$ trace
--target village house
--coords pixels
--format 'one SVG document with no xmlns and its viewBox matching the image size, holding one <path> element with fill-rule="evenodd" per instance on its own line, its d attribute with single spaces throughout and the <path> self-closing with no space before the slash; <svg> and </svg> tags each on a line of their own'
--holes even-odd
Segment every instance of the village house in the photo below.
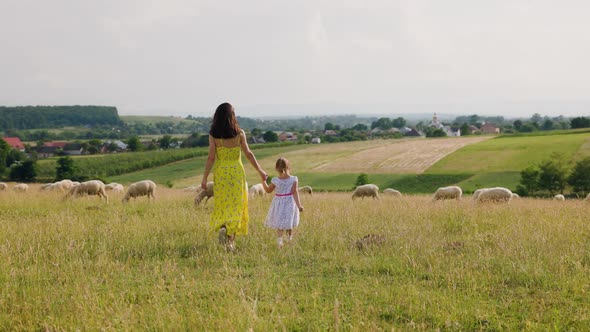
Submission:
<svg viewBox="0 0 590 332">
<path fill-rule="evenodd" d="M 482 125 L 480 129 L 483 134 L 500 134 L 500 128 L 496 127 L 494 124 L 490 123 L 486 123 Z"/>
<path fill-rule="evenodd" d="M 298 139 L 298 137 L 292 132 L 282 132 L 278 137 L 279 141 L 283 142 L 286 141 L 297 141 Z"/>
<path fill-rule="evenodd" d="M 4 137 L 3 139 L 5 140 L 7 144 L 11 146 L 13 148 L 22 152 L 26 151 L 25 150 L 25 147 L 19 137 Z"/>
</svg>

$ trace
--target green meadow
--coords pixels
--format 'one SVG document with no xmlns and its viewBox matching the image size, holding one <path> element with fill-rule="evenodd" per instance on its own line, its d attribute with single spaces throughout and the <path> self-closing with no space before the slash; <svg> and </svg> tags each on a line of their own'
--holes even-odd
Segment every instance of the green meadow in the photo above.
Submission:
<svg viewBox="0 0 590 332">
<path fill-rule="evenodd" d="M 369 181 L 376 184 L 382 189 L 389 187 L 408 193 L 429 193 L 441 186 L 456 184 L 460 186 L 467 192 L 471 192 L 480 187 L 501 186 L 514 189 L 518 183 L 522 169 L 547 159 L 554 153 L 560 153 L 564 159 L 574 161 L 590 155 L 590 133 L 586 132 L 577 133 L 533 136 L 501 136 L 465 146 L 439 160 L 422 172 L 412 174 L 387 172 L 386 168 L 368 174 Z M 409 141 L 393 140 L 392 142 L 378 141 L 327 144 L 320 147 L 316 145 L 301 145 L 254 150 L 257 158 L 270 175 L 274 175 L 274 161 L 282 155 L 292 160 L 293 173 L 299 176 L 301 185 L 311 185 L 316 191 L 350 191 L 360 173 L 343 171 L 331 172 L 329 168 L 317 169 L 322 165 L 351 157 L 357 153 L 371 150 L 387 144 L 398 148 Z M 148 178 L 160 183 L 170 183 L 176 188 L 197 185 L 204 168 L 206 157 L 200 156 L 191 159 L 140 171 L 107 178 L 108 180 L 123 183 L 128 183 Z M 253 184 L 260 181 L 256 173 L 244 158 L 249 183 Z M 434 150 L 438 141 L 432 140 Z"/>
<path fill-rule="evenodd" d="M 0 293 L 0 330 L 74 330 L 323 331 L 436 330 L 445 331 L 556 330 L 581 331 L 590 329 L 590 281 L 590 232 L 587 219 L 589 206 L 578 200 L 562 202 L 521 198 L 508 204 L 477 206 L 469 200 L 431 203 L 429 195 L 411 195 L 396 199 L 384 196 L 381 201 L 365 200 L 352 201 L 347 193 L 319 193 L 301 198 L 305 209 L 293 241 L 278 249 L 273 231 L 262 226 L 271 198 L 265 197 L 250 200 L 250 235 L 237 238 L 237 251 L 229 252 L 216 242 L 216 235 L 208 226 L 212 203 L 194 207 L 191 193 L 159 186 L 155 203 L 142 198 L 122 204 L 119 195 L 111 193 L 108 205 L 93 196 L 64 200 L 62 195 L 31 188 L 28 193 L 0 192 Z M 371 234 L 372 241 L 360 240 Z"/>
</svg>

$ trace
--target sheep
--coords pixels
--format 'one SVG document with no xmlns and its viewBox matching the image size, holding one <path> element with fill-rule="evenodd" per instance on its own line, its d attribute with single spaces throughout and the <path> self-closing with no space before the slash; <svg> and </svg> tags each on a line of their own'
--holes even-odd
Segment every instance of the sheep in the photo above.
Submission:
<svg viewBox="0 0 590 332">
<path fill-rule="evenodd" d="M 53 183 L 57 185 L 56 189 L 65 190 L 65 191 L 69 190 L 72 186 L 73 182 L 71 180 L 67 179 L 64 179 L 60 181 Z"/>
<path fill-rule="evenodd" d="M 462 195 L 462 190 L 460 187 L 456 186 L 448 186 L 446 187 L 442 187 L 437 189 L 433 196 L 432 201 L 454 199 L 460 200 Z"/>
<path fill-rule="evenodd" d="M 2 182 L 0 182 L 0 191 L 5 190 L 9 187 L 8 186 L 6 183 Z"/>
<path fill-rule="evenodd" d="M 54 184 L 55 183 L 46 183 L 42 185 L 41 184 L 40 189 L 42 191 L 49 191 L 53 190 Z"/>
<path fill-rule="evenodd" d="M 25 192 L 27 191 L 29 187 L 28 185 L 23 183 L 18 183 L 20 184 L 16 184 L 13 188 L 14 191 L 19 192 Z"/>
<path fill-rule="evenodd" d="M 299 192 L 303 194 L 306 194 L 313 195 L 313 190 L 311 186 L 303 186 L 299 188 Z"/>
<path fill-rule="evenodd" d="M 481 192 L 476 201 L 479 203 L 484 202 L 509 202 L 512 197 L 512 193 L 509 189 L 501 187 L 496 187 L 494 188 L 489 188 Z"/>
<path fill-rule="evenodd" d="M 207 185 L 207 189 L 205 190 L 201 188 L 200 187 L 197 195 L 194 200 L 194 205 L 199 205 L 201 201 L 205 198 L 206 198 L 205 203 L 212 197 L 214 196 L 214 182 L 208 182 Z"/>
<path fill-rule="evenodd" d="M 148 196 L 148 201 L 150 197 L 155 201 L 156 197 L 155 198 L 156 185 L 153 181 L 149 180 L 144 180 L 142 181 L 136 182 L 130 185 L 129 186 L 125 195 L 121 202 L 128 202 L 130 198 L 136 198 L 140 196 Z"/>
<path fill-rule="evenodd" d="M 518 199 L 521 197 L 516 193 L 512 193 L 512 199 Z"/>
<path fill-rule="evenodd" d="M 379 191 L 379 187 L 373 184 L 366 184 L 364 185 L 358 186 L 354 191 L 352 195 L 352 199 L 354 200 L 355 198 L 360 197 L 364 199 L 364 197 L 372 197 L 375 199 L 380 200 L 378 193 Z"/>
<path fill-rule="evenodd" d="M 187 187 L 181 190 L 188 192 L 194 192 L 198 191 L 198 188 L 195 186 L 191 186 Z"/>
<path fill-rule="evenodd" d="M 103 182 L 99 180 L 91 180 L 89 181 L 83 182 L 78 185 L 71 187 L 66 195 L 64 199 L 71 197 L 75 197 L 86 194 L 89 195 L 98 195 L 102 200 L 103 196 L 108 204 L 108 196 L 106 195 L 105 186 Z"/>
<path fill-rule="evenodd" d="M 474 201 L 477 200 L 478 196 L 484 191 L 488 189 L 489 188 L 482 188 L 475 190 L 473 193 L 472 198 Z"/>
<path fill-rule="evenodd" d="M 259 183 L 252 186 L 248 189 L 248 193 L 250 197 L 261 196 L 265 195 L 266 193 L 262 184 L 263 183 Z"/>
<path fill-rule="evenodd" d="M 553 199 L 556 200 L 561 201 L 565 201 L 565 199 L 564 195 L 560 194 L 556 194 L 558 195 L 555 195 Z"/>
<path fill-rule="evenodd" d="M 116 193 L 120 193 L 124 192 L 124 188 L 121 184 L 114 182 L 110 183 L 105 185 L 105 190 L 109 191 L 110 190 Z"/>
<path fill-rule="evenodd" d="M 400 191 L 391 188 L 387 188 L 383 190 L 383 194 L 395 197 L 401 197 L 402 195 Z"/>
</svg>

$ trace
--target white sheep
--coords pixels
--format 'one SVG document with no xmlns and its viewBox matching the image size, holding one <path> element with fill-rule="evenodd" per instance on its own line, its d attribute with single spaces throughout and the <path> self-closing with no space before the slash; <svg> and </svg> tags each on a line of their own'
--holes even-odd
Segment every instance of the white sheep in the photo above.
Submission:
<svg viewBox="0 0 590 332">
<path fill-rule="evenodd" d="M 181 189 L 186 192 L 194 192 L 198 191 L 198 188 L 195 186 L 191 186 Z"/>
<path fill-rule="evenodd" d="M 5 182 L 0 182 L 0 191 L 6 190 L 8 188 L 8 184 L 4 183 Z"/>
<path fill-rule="evenodd" d="M 564 195 L 560 194 L 558 194 L 554 196 L 553 199 L 556 200 L 561 201 L 565 201 L 565 199 Z"/>
<path fill-rule="evenodd" d="M 402 195 L 400 191 L 391 188 L 387 188 L 383 190 L 383 194 L 395 197 L 401 197 Z"/>
<path fill-rule="evenodd" d="M 518 199 L 521 197 L 516 193 L 512 193 L 512 199 Z"/>
<path fill-rule="evenodd" d="M 54 183 L 45 183 L 40 186 L 40 190 L 43 191 L 50 191 L 54 189 Z"/>
<path fill-rule="evenodd" d="M 504 202 L 508 203 L 512 197 L 512 193 L 509 189 L 501 187 L 497 187 L 493 188 L 488 188 L 480 193 L 476 201 L 479 203 L 486 202 Z"/>
<path fill-rule="evenodd" d="M 129 186 L 125 195 L 121 202 L 128 202 L 130 198 L 136 198 L 142 196 L 148 196 L 148 201 L 150 197 L 155 201 L 156 197 L 155 198 L 156 185 L 153 181 L 149 180 L 144 180 L 142 181 L 136 182 L 130 185 Z"/>
<path fill-rule="evenodd" d="M 13 188 L 14 191 L 19 192 L 25 192 L 27 191 L 29 187 L 28 185 L 23 183 L 18 183 L 20 184 L 16 184 Z"/>
<path fill-rule="evenodd" d="M 73 183 L 71 180 L 67 179 L 64 179 L 60 181 L 53 183 L 57 185 L 56 189 L 58 189 L 66 191 L 70 189 L 72 187 Z"/>
<path fill-rule="evenodd" d="M 214 182 L 208 182 L 207 185 L 207 189 L 205 190 L 201 188 L 198 189 L 198 191 L 197 195 L 194 200 L 194 205 L 199 205 L 201 201 L 205 198 L 206 198 L 205 203 L 212 197 L 214 196 Z"/>
<path fill-rule="evenodd" d="M 455 199 L 460 200 L 462 195 L 462 190 L 460 187 L 456 186 L 448 186 L 446 187 L 442 187 L 437 189 L 433 196 L 432 200 L 435 201 L 440 200 Z"/>
<path fill-rule="evenodd" d="M 372 197 L 375 199 L 381 200 L 380 199 L 378 194 L 379 190 L 378 186 L 377 186 L 373 184 L 366 184 L 364 185 L 358 186 L 354 191 L 352 195 L 353 200 L 358 197 L 362 198 L 367 197 Z"/>
<path fill-rule="evenodd" d="M 252 185 L 248 190 L 248 196 L 252 198 L 256 196 L 264 196 L 266 193 L 262 184 L 263 183 L 257 183 L 259 184 Z"/>
<path fill-rule="evenodd" d="M 99 180 L 92 180 L 83 182 L 76 186 L 72 186 L 64 198 L 66 199 L 69 197 L 75 197 L 83 195 L 98 195 L 101 199 L 105 197 L 105 200 L 108 204 L 108 196 L 106 195 L 105 186 L 103 182 Z"/>
<path fill-rule="evenodd" d="M 300 193 L 305 194 L 313 195 L 313 190 L 311 186 L 303 186 L 298 189 Z"/>
<path fill-rule="evenodd" d="M 120 193 L 124 192 L 124 186 L 118 183 L 114 182 L 110 183 L 105 185 L 105 190 L 108 191 L 110 190 L 114 192 L 115 193 Z"/>
<path fill-rule="evenodd" d="M 477 200 L 478 196 L 484 191 L 490 188 L 481 188 L 476 190 L 473 193 L 472 198 L 474 201 Z"/>
</svg>

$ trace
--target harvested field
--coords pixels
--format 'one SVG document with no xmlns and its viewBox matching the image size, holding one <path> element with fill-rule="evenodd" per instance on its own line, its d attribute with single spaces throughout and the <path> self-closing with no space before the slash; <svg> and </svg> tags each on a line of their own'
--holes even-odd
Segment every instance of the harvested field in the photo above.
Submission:
<svg viewBox="0 0 590 332">
<path fill-rule="evenodd" d="M 370 173 L 410 173 L 415 174 L 422 173 L 435 163 L 447 155 L 465 146 L 483 141 L 492 137 L 490 136 L 480 136 L 476 137 L 456 138 L 426 139 L 418 139 L 395 141 L 379 141 L 381 144 L 355 152 L 350 155 L 331 160 L 311 169 L 314 171 L 325 172 L 357 173 L 359 172 Z M 308 154 L 312 151 L 308 149 L 304 151 Z"/>
</svg>

